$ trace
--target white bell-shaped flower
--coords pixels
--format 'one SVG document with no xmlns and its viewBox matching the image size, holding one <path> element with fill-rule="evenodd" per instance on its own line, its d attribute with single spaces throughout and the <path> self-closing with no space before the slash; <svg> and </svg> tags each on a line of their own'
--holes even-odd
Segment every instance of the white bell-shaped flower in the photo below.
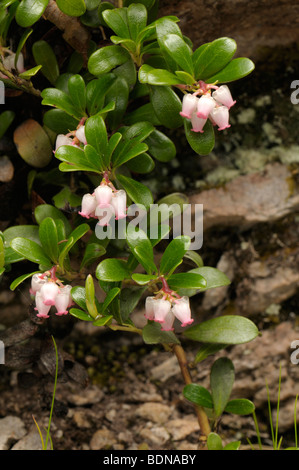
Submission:
<svg viewBox="0 0 299 470">
<path fill-rule="evenodd" d="M 194 112 L 191 117 L 191 122 L 192 126 L 191 130 L 194 132 L 204 133 L 203 132 L 204 125 L 206 124 L 207 119 L 199 118 L 196 113 L 197 112 Z"/>
<path fill-rule="evenodd" d="M 55 303 L 56 297 L 59 291 L 59 287 L 58 286 L 55 282 L 49 281 L 43 285 L 40 290 L 41 296 L 42 294 L 44 304 L 48 306 L 55 305 Z"/>
<path fill-rule="evenodd" d="M 203 119 L 207 119 L 210 113 L 214 108 L 216 104 L 215 100 L 210 96 L 212 95 L 203 95 L 198 99 L 197 108 L 197 114 L 196 112 L 197 117 Z"/>
<path fill-rule="evenodd" d="M 196 96 L 192 94 L 185 94 L 182 101 L 182 110 L 180 113 L 181 116 L 187 118 L 187 119 L 191 119 L 192 114 L 196 111 L 197 107 L 198 100 L 197 96 Z"/>
<path fill-rule="evenodd" d="M 88 218 L 93 215 L 97 206 L 97 201 L 94 195 L 88 193 L 83 196 L 81 204 L 81 211 L 78 213 L 83 217 Z"/>
<path fill-rule="evenodd" d="M 193 319 L 191 317 L 191 312 L 189 300 L 189 297 L 185 296 L 184 296 L 179 299 L 176 299 L 172 307 L 172 311 L 175 317 L 181 322 L 181 326 L 184 327 L 192 323 Z"/>
<path fill-rule="evenodd" d="M 42 285 L 46 283 L 47 281 L 48 280 L 44 277 L 40 277 L 42 276 L 39 274 L 34 274 L 31 279 L 31 286 L 30 291 L 29 289 L 31 295 L 35 295 L 37 291 L 38 291 L 41 289 Z"/>
<path fill-rule="evenodd" d="M 229 120 L 229 109 L 225 106 L 217 106 L 211 111 L 210 116 L 212 121 L 218 126 L 218 131 L 223 130 L 230 127 Z"/>
<path fill-rule="evenodd" d="M 115 213 L 116 220 L 121 219 L 126 217 L 126 213 L 127 207 L 126 208 L 127 200 L 127 196 L 125 191 L 123 190 L 119 190 L 114 192 L 112 196 L 111 203 L 114 209 Z"/>
<path fill-rule="evenodd" d="M 155 299 L 154 304 L 153 302 L 154 314 L 154 321 L 161 323 L 165 322 L 166 315 L 167 316 L 171 309 L 171 305 L 170 301 L 162 299 Z"/>
<path fill-rule="evenodd" d="M 48 312 L 49 313 L 51 306 L 52 305 L 45 305 L 43 296 L 41 292 L 42 291 L 37 291 L 35 297 L 35 305 L 36 305 L 35 309 L 38 313 L 37 314 L 38 317 L 43 318 L 49 318 Z"/>
<path fill-rule="evenodd" d="M 213 92 L 212 97 L 219 103 L 225 106 L 229 109 L 233 106 L 236 102 L 232 97 L 231 93 L 227 85 L 222 85 L 217 89 Z"/>
<path fill-rule="evenodd" d="M 87 145 L 87 142 L 85 134 L 85 126 L 83 125 L 79 127 L 80 128 L 76 130 L 76 136 L 79 140 L 79 141 L 85 145 Z"/>
<path fill-rule="evenodd" d="M 94 192 L 97 203 L 101 209 L 102 208 L 108 207 L 110 206 L 112 197 L 113 191 L 111 187 L 105 184 L 101 184 L 96 188 Z"/>
</svg>

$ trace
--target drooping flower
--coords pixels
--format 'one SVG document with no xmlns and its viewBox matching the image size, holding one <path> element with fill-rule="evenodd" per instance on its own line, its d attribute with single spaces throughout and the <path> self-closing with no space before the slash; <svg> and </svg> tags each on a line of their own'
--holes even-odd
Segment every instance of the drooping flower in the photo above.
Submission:
<svg viewBox="0 0 299 470">
<path fill-rule="evenodd" d="M 63 134 L 58 134 L 56 138 L 55 149 L 55 151 L 60 147 L 63 145 L 71 145 L 73 144 L 73 140 L 72 138 L 67 136 Z"/>
<path fill-rule="evenodd" d="M 154 321 L 161 323 L 165 322 L 166 315 L 167 316 L 171 309 L 171 301 L 158 298 L 156 299 L 155 299 L 153 304 L 154 312 Z"/>
<path fill-rule="evenodd" d="M 231 93 L 227 85 L 222 85 L 213 92 L 212 95 L 213 99 L 215 99 L 218 103 L 223 105 L 230 109 L 236 102 L 232 97 Z"/>
<path fill-rule="evenodd" d="M 216 104 L 216 102 L 211 95 L 207 94 L 206 95 L 202 95 L 198 100 L 197 105 L 197 114 L 196 112 L 197 117 L 202 119 L 206 119 L 208 118 L 211 111 L 215 108 Z"/>
<path fill-rule="evenodd" d="M 223 106 L 218 106 L 213 109 L 210 114 L 211 119 L 218 127 L 218 131 L 223 130 L 230 127 L 229 120 L 229 110 L 226 106 L 222 105 Z"/>
<path fill-rule="evenodd" d="M 37 312 L 37 317 L 44 318 L 49 318 L 49 316 L 48 314 L 51 308 L 51 305 L 45 305 L 42 293 L 39 291 L 37 291 L 35 297 L 35 302 L 36 306 L 35 309 L 38 313 Z"/>
<path fill-rule="evenodd" d="M 49 306 L 55 305 L 55 303 L 56 297 L 59 291 L 59 289 L 58 285 L 50 280 L 49 282 L 44 283 L 39 292 L 40 292 L 43 298 L 43 300 L 44 304 Z"/>
<path fill-rule="evenodd" d="M 67 285 L 61 288 L 60 288 L 58 293 L 55 299 L 55 306 L 57 310 L 56 315 L 65 315 L 68 313 L 67 309 L 69 309 L 71 296 L 70 295 L 71 286 Z"/>
<path fill-rule="evenodd" d="M 83 196 L 81 204 L 81 211 L 79 211 L 79 215 L 83 217 L 88 218 L 93 215 L 94 215 L 97 205 L 97 201 L 94 195 L 88 193 Z"/>
<path fill-rule="evenodd" d="M 115 212 L 115 216 L 116 220 L 121 219 L 126 217 L 126 213 L 127 209 L 126 205 L 127 203 L 127 196 L 125 191 L 123 190 L 119 190 L 114 192 L 113 191 L 111 202 Z"/>
<path fill-rule="evenodd" d="M 149 296 L 146 298 L 145 305 L 145 317 L 149 320 L 153 321 L 155 317 L 154 307 L 155 297 L 151 296 Z"/>
<path fill-rule="evenodd" d="M 31 287 L 29 291 L 31 295 L 34 295 L 41 289 L 42 285 L 46 283 L 47 281 L 42 275 L 38 274 L 34 274 L 31 279 Z"/>
<path fill-rule="evenodd" d="M 85 126 L 83 125 L 77 129 L 75 134 L 77 138 L 82 143 L 85 145 L 87 145 L 87 142 L 85 134 Z"/>
<path fill-rule="evenodd" d="M 191 117 L 191 122 L 192 126 L 191 130 L 194 132 L 198 132 L 202 133 L 204 132 L 203 128 L 206 123 L 207 119 L 206 118 L 204 119 L 197 116 L 196 112 L 194 112 Z"/>
<path fill-rule="evenodd" d="M 174 314 L 173 313 L 172 308 L 167 314 L 165 317 L 164 322 L 161 327 L 161 331 L 172 331 L 174 330 L 173 326 L 175 318 Z"/>
<path fill-rule="evenodd" d="M 181 322 L 181 326 L 184 327 L 193 323 L 193 319 L 191 317 L 191 312 L 189 300 L 188 296 L 184 296 L 180 298 L 175 300 L 173 305 L 172 308 L 173 315 Z"/>
<path fill-rule="evenodd" d="M 192 114 L 196 111 L 197 107 L 198 99 L 196 95 L 192 94 L 185 94 L 183 98 L 182 105 L 182 110 L 180 113 L 181 116 L 187 118 L 187 119 L 191 119 Z"/>
<path fill-rule="evenodd" d="M 97 200 L 97 205 L 101 208 L 108 208 L 111 204 L 112 195 L 113 191 L 111 187 L 106 184 L 101 184 L 96 188 L 94 192 L 96 200 Z"/>
<path fill-rule="evenodd" d="M 95 213 L 95 217 L 98 218 L 98 224 L 101 226 L 108 226 L 111 219 L 115 214 L 113 206 L 111 204 L 106 207 L 101 207 L 99 204 L 96 208 Z"/>
</svg>

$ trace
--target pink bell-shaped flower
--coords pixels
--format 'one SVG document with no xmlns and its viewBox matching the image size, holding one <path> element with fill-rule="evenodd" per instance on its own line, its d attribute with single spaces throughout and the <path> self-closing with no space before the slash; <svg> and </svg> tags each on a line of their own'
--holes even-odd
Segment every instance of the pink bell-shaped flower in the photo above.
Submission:
<svg viewBox="0 0 299 470">
<path fill-rule="evenodd" d="M 196 114 L 196 112 L 194 112 L 191 117 L 191 122 L 192 126 L 191 130 L 194 132 L 204 133 L 203 128 L 206 123 L 207 119 L 199 118 Z"/>
<path fill-rule="evenodd" d="M 105 184 L 101 184 L 95 189 L 94 194 L 95 192 L 95 197 L 100 208 L 110 207 L 113 192 L 110 186 L 109 186 Z"/>
<path fill-rule="evenodd" d="M 40 290 L 41 296 L 42 294 L 44 304 L 48 306 L 55 305 L 56 296 L 58 295 L 59 289 L 58 285 L 53 282 L 49 281 L 43 285 Z"/>
<path fill-rule="evenodd" d="M 153 321 L 155 317 L 154 306 L 155 300 L 156 302 L 155 297 L 149 296 L 146 298 L 145 305 L 145 318 L 149 320 Z"/>
<path fill-rule="evenodd" d="M 187 118 L 187 119 L 191 119 L 192 114 L 196 111 L 197 107 L 198 100 L 197 96 L 196 96 L 192 94 L 185 94 L 182 101 L 182 110 L 180 113 L 181 116 Z"/>
<path fill-rule="evenodd" d="M 207 119 L 210 113 L 214 108 L 216 104 L 215 100 L 209 95 L 203 95 L 198 99 L 197 108 L 197 117 L 203 119 Z"/>
<path fill-rule="evenodd" d="M 78 213 L 83 217 L 88 218 L 94 213 L 97 206 L 97 201 L 94 195 L 88 193 L 83 196 L 81 204 L 81 211 Z"/>
<path fill-rule="evenodd" d="M 56 138 L 55 148 L 55 152 L 60 146 L 65 145 L 72 145 L 72 139 L 63 134 L 58 134 Z"/>
<path fill-rule="evenodd" d="M 212 97 L 219 103 L 225 106 L 229 109 L 233 106 L 236 102 L 232 97 L 231 93 L 227 85 L 222 85 L 217 89 L 213 92 Z"/>
<path fill-rule="evenodd" d="M 98 224 L 101 226 L 108 226 L 111 219 L 115 214 L 115 213 L 114 209 L 112 205 L 107 205 L 109 206 L 101 207 L 100 205 L 96 207 L 95 213 L 95 217 L 99 219 L 99 220 Z"/>
<path fill-rule="evenodd" d="M 172 331 L 174 330 L 173 325 L 175 318 L 174 314 L 173 313 L 171 309 L 166 316 L 164 320 L 164 323 L 162 324 L 161 331 Z"/>
<path fill-rule="evenodd" d="M 85 126 L 83 125 L 79 127 L 80 128 L 76 130 L 76 136 L 79 140 L 79 141 L 85 145 L 87 145 L 87 142 L 85 134 Z"/>
<path fill-rule="evenodd" d="M 212 121 L 218 126 L 218 131 L 223 130 L 230 127 L 229 120 L 229 109 L 225 106 L 217 106 L 211 111 L 210 116 Z"/>
<path fill-rule="evenodd" d="M 162 299 L 155 299 L 154 304 L 153 302 L 154 312 L 154 321 L 161 323 L 165 322 L 166 315 L 167 316 L 171 309 L 171 305 L 170 301 Z"/>
<path fill-rule="evenodd" d="M 67 285 L 59 289 L 59 291 L 55 299 L 55 306 L 57 310 L 56 315 L 60 316 L 63 315 L 67 314 L 68 312 L 67 310 L 70 304 L 70 292 L 71 286 Z"/>
<path fill-rule="evenodd" d="M 125 191 L 123 190 L 119 190 L 114 192 L 112 196 L 111 203 L 114 209 L 115 213 L 116 220 L 121 219 L 126 217 L 126 212 L 127 208 L 126 206 L 127 200 L 127 196 Z"/>
<path fill-rule="evenodd" d="M 191 311 L 190 307 L 189 298 L 185 296 L 178 299 L 176 299 L 173 305 L 172 310 L 173 313 L 176 318 L 181 322 L 181 326 L 184 327 L 192 323 L 194 321 L 191 317 Z"/>
<path fill-rule="evenodd" d="M 40 292 L 42 291 L 37 291 L 36 294 L 35 299 L 35 303 L 36 305 L 35 310 L 38 311 L 37 316 L 37 317 L 44 318 L 49 318 L 48 312 L 49 313 L 51 306 L 52 305 L 45 305 L 42 293 Z"/>
<path fill-rule="evenodd" d="M 41 289 L 42 285 L 46 283 L 47 281 L 47 279 L 43 277 L 42 278 L 40 274 L 34 274 L 31 279 L 31 287 L 29 290 L 29 291 L 31 295 L 35 295 L 37 291 L 38 291 Z"/>
</svg>

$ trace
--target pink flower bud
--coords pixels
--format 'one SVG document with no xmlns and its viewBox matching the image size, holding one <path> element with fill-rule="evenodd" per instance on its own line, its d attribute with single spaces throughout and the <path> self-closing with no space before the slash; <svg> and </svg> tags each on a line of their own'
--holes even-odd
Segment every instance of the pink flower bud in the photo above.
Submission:
<svg viewBox="0 0 299 470">
<path fill-rule="evenodd" d="M 60 134 L 58 135 L 57 135 L 55 147 L 55 152 L 60 146 L 65 145 L 72 145 L 72 140 L 71 138 L 64 135 L 65 134 Z"/>
<path fill-rule="evenodd" d="M 203 119 L 207 119 L 210 113 L 214 108 L 216 104 L 215 100 L 209 95 L 203 95 L 198 99 L 197 108 L 197 117 Z"/>
<path fill-rule="evenodd" d="M 85 126 L 83 125 L 81 126 L 80 126 L 78 130 L 76 132 L 76 136 L 79 140 L 81 142 L 85 145 L 87 145 L 87 142 L 85 134 Z"/>
<path fill-rule="evenodd" d="M 175 318 L 174 314 L 173 313 L 171 309 L 166 316 L 164 320 L 164 323 L 162 324 L 161 331 L 172 331 L 174 330 L 173 325 Z"/>
<path fill-rule="evenodd" d="M 198 132 L 203 133 L 203 128 L 207 120 L 208 119 L 204 119 L 197 117 L 196 113 L 194 112 L 191 117 L 191 122 L 192 126 L 191 130 L 194 132 Z"/>
<path fill-rule="evenodd" d="M 168 300 L 160 299 L 155 299 L 154 304 L 153 302 L 154 312 L 154 321 L 161 323 L 165 322 L 166 315 L 167 316 L 171 309 L 171 304 Z"/>
<path fill-rule="evenodd" d="M 79 216 L 80 215 L 83 217 L 89 218 L 91 214 L 93 214 L 97 206 L 97 202 L 95 196 L 88 193 L 83 196 L 81 206 L 81 211 L 79 212 Z"/>
<path fill-rule="evenodd" d="M 197 96 L 196 96 L 192 94 L 185 94 L 183 98 L 182 105 L 182 110 L 180 113 L 181 116 L 186 118 L 191 119 L 192 114 L 196 111 L 198 100 Z"/>
<path fill-rule="evenodd" d="M 59 291 L 55 299 L 55 306 L 57 310 L 56 315 L 60 315 L 59 316 L 67 314 L 68 312 L 67 310 L 70 305 L 71 299 L 72 301 L 70 294 L 71 286 L 67 285 L 59 289 Z"/>
<path fill-rule="evenodd" d="M 112 191 L 111 187 L 105 184 L 100 184 L 94 191 L 98 206 L 101 208 L 109 207 L 111 203 L 112 195 L 113 191 Z"/>
<path fill-rule="evenodd" d="M 175 300 L 175 302 L 172 308 L 172 311 L 175 317 L 181 322 L 181 326 L 184 327 L 192 323 L 194 321 L 191 317 L 191 311 L 189 301 L 189 297 L 185 296 L 179 299 Z"/>
<path fill-rule="evenodd" d="M 148 296 L 146 299 L 145 304 L 145 317 L 149 320 L 153 321 L 154 319 L 154 307 L 155 297 Z"/>
<path fill-rule="evenodd" d="M 111 202 L 113 207 L 115 211 L 115 214 L 116 220 L 121 219 L 126 217 L 126 212 L 127 208 L 126 206 L 127 200 L 127 196 L 125 191 L 123 190 L 119 190 L 115 192 L 114 192 L 112 196 Z"/>
<path fill-rule="evenodd" d="M 50 311 L 51 305 L 45 305 L 43 300 L 43 296 L 41 292 L 37 290 L 35 298 L 35 303 L 36 305 L 35 310 L 38 311 L 37 316 L 41 318 L 49 318 L 48 312 Z"/>
<path fill-rule="evenodd" d="M 211 111 L 210 116 L 212 121 L 218 126 L 218 131 L 223 130 L 230 127 L 229 120 L 229 109 L 225 106 L 218 106 L 220 107 L 216 107 Z"/>
<path fill-rule="evenodd" d="M 31 295 L 35 295 L 37 291 L 38 291 L 41 289 L 42 285 L 46 283 L 47 281 L 47 279 L 40 276 L 42 275 L 39 274 L 35 274 L 32 276 L 31 283 L 31 287 L 29 291 Z"/>
<path fill-rule="evenodd" d="M 48 306 L 55 305 L 55 303 L 56 297 L 59 291 L 59 288 L 57 284 L 53 282 L 49 281 L 48 282 L 44 284 L 41 288 L 39 292 L 42 294 L 44 304 Z"/>
<path fill-rule="evenodd" d="M 212 97 L 219 103 L 226 106 L 229 109 L 237 102 L 233 100 L 233 99 L 229 89 L 227 85 L 223 85 L 213 92 Z"/>
</svg>

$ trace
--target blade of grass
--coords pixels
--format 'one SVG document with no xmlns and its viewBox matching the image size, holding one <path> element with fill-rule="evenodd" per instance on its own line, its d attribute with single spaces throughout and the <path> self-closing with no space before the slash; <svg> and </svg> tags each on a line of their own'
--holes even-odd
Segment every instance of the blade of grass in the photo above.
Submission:
<svg viewBox="0 0 299 470">
<path fill-rule="evenodd" d="M 39 426 L 33 415 L 32 416 L 32 417 L 34 421 L 38 431 L 41 441 L 42 445 L 42 449 L 45 450 L 43 437 Z"/>
<path fill-rule="evenodd" d="M 56 365 L 55 376 L 53 392 L 51 407 L 49 419 L 47 432 L 45 446 L 44 450 L 47 450 L 47 447 L 50 434 L 50 429 L 54 405 L 56 391 L 58 372 L 58 352 L 56 343 L 54 338 L 52 335 L 52 340 L 54 345 L 56 358 Z M 51 448 L 52 446 L 54 444 L 51 444 Z"/>
</svg>

